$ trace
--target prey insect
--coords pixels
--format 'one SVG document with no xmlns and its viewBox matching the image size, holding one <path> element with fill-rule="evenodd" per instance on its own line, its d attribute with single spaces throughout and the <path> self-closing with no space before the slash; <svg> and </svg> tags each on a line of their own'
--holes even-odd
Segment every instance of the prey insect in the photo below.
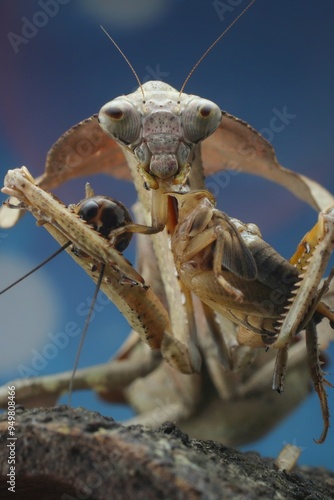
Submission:
<svg viewBox="0 0 334 500">
<path fill-rule="evenodd" d="M 79 249 L 76 256 L 87 272 L 92 273 L 91 261 L 109 266 L 114 278 L 105 284 L 113 301 L 125 303 L 124 310 L 130 309 L 140 321 L 148 314 L 152 321 L 147 329 L 130 322 L 135 332 L 115 360 L 94 378 L 91 371 L 79 373 L 73 388 L 93 387 L 108 400 L 127 399 L 139 410 L 141 421 L 159 423 L 152 414 L 154 401 L 169 382 L 166 413 L 170 420 L 184 421 L 185 427 L 195 425 L 196 416 L 218 404 L 220 409 L 216 428 L 221 427 L 221 439 L 229 443 L 250 439 L 252 422 L 259 422 L 260 404 L 256 408 L 253 419 L 249 417 L 248 396 L 263 390 L 264 371 L 275 370 L 275 386 L 281 390 L 288 349 L 290 345 L 290 363 L 306 358 L 302 343 L 294 344 L 295 334 L 305 327 L 309 328 L 308 345 L 312 376 L 322 401 L 325 428 L 319 442 L 325 439 L 329 423 L 323 376 L 319 363 L 313 321 L 316 315 L 332 317 L 320 298 L 327 286 L 318 289 L 325 262 L 332 245 L 332 236 L 326 216 L 317 228 L 324 229 L 301 245 L 311 259 L 309 264 L 299 252 L 292 266 L 282 258 L 280 265 L 292 273 L 284 291 L 278 281 L 278 254 L 273 253 L 269 268 L 264 271 L 262 259 L 265 244 L 254 226 L 246 226 L 215 210 L 211 195 L 204 191 L 203 176 L 225 168 L 261 175 L 283 185 L 318 210 L 323 211 L 334 204 L 333 196 L 316 183 L 280 166 L 270 145 L 249 125 L 219 109 L 214 103 L 176 90 L 162 82 L 148 82 L 132 94 L 115 99 L 103 106 L 99 114 L 76 125 L 57 141 L 47 157 L 45 173 L 35 182 L 26 171 L 8 173 L 5 192 L 17 197 L 55 233 L 60 243 L 63 237 Z M 109 234 L 109 243 L 80 221 L 75 214 L 56 205 L 55 213 L 50 214 L 48 201 L 41 210 L 38 204 L 48 192 L 69 178 L 102 172 L 124 178 L 132 176 L 140 202 L 140 225 L 129 223 Z M 139 271 L 156 292 L 146 288 L 139 274 L 112 250 L 117 238 L 132 232 L 151 234 L 152 247 L 145 235 L 145 251 L 141 250 Z M 222 423 L 231 404 L 230 425 L 234 420 L 236 402 L 247 413 L 249 426 L 241 439 L 239 426 L 237 431 Z M 56 379 L 30 383 L 36 392 L 57 395 L 68 388 L 63 384 L 66 374 Z M 137 332 L 147 342 L 148 338 L 166 360 L 157 365 L 147 353 L 147 365 L 143 373 L 143 346 L 138 343 Z M 260 345 L 279 348 L 275 369 L 271 354 L 264 356 L 253 348 Z M 4 209 L 0 220 L 4 227 L 12 224 L 18 213 Z M 144 405 L 137 397 L 141 373 L 146 375 L 140 395 L 148 393 L 148 386 L 154 386 Z M 71 228 L 59 229 L 63 217 L 80 222 L 76 232 Z M 295 398 L 284 410 L 282 400 L 277 405 L 281 415 L 297 403 Z M 277 288 L 283 301 L 277 305 L 273 293 Z M 214 390 L 218 397 L 209 396 L 211 405 L 205 405 L 204 400 Z M 29 381 L 22 392 L 29 400 Z M 203 206 L 197 206 L 196 196 L 202 196 Z M 155 317 L 161 318 L 161 328 L 156 328 Z M 37 197 L 28 198 L 28 189 L 32 189 Z M 257 360 L 248 368 L 249 361 L 258 353 Z M 323 348 L 330 337 L 326 328 Z M 105 375 L 108 369 L 114 370 L 112 378 Z M 283 316 L 290 305 L 293 312 Z M 274 310 L 268 314 L 270 301 Z M 271 425 L 263 421 L 263 429 Z M 273 284 L 267 278 L 272 273 Z M 154 309 L 157 297 L 161 299 Z"/>
<path fill-rule="evenodd" d="M 132 220 L 130 214 L 123 204 L 110 198 L 95 195 L 89 186 L 86 190 L 86 199 L 78 204 L 67 208 L 55 198 L 39 188 L 26 168 L 8 171 L 5 181 L 6 186 L 3 191 L 20 199 L 21 203 L 35 216 L 39 224 L 44 226 L 63 247 L 68 241 L 73 242 L 73 247 L 66 249 L 95 280 L 102 263 L 104 269 L 101 288 L 127 318 L 132 327 L 139 333 L 152 348 L 159 348 L 164 330 L 169 328 L 167 314 L 157 301 L 157 308 L 152 294 L 142 277 L 120 253 L 125 249 L 131 240 L 132 234 L 128 232 L 116 237 L 112 247 L 105 238 L 113 229 L 129 225 L 131 228 Z M 151 321 L 154 321 L 155 337 L 149 335 Z M 143 306 L 143 321 L 138 320 L 141 314 L 140 305 Z M 149 307 L 145 302 L 149 296 Z M 159 317 L 161 321 L 159 327 Z"/>
<path fill-rule="evenodd" d="M 262 240 L 260 230 L 253 224 L 245 224 L 215 209 L 215 201 L 207 191 L 196 191 L 191 193 L 174 195 L 178 200 L 179 222 L 174 231 L 171 242 L 176 268 L 183 284 L 200 298 L 206 305 L 239 325 L 237 336 L 240 344 L 277 348 L 278 352 L 274 371 L 273 388 L 282 393 L 289 346 L 296 334 L 305 328 L 310 373 L 321 404 L 324 423 L 324 430 L 318 442 L 325 441 L 329 426 L 329 412 L 324 384 L 332 386 L 324 377 L 319 358 L 316 323 L 327 317 L 334 328 L 334 313 L 321 299 L 328 290 L 334 271 L 319 289 L 320 282 L 334 247 L 334 206 L 319 213 L 319 222 L 303 239 L 291 260 L 295 265 L 291 264 L 282 257 L 268 244 Z"/>
</svg>

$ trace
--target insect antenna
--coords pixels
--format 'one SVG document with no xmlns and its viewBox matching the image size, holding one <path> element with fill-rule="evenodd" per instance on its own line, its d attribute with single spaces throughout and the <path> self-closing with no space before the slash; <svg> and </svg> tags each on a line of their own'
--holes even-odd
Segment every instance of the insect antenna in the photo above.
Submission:
<svg viewBox="0 0 334 500">
<path fill-rule="evenodd" d="M 63 251 L 70 246 L 72 242 L 70 241 L 69 241 L 61 247 L 55 252 L 39 264 L 34 268 L 14 282 L 8 286 L 4 289 L 0 291 L 0 295 L 4 293 L 19 283 L 49 262 L 53 259 Z"/>
<path fill-rule="evenodd" d="M 78 366 L 80 356 L 91 319 L 91 318 L 97 298 L 98 293 L 100 289 L 105 269 L 105 264 L 102 264 L 99 276 L 96 285 L 94 295 L 91 302 L 89 311 L 87 315 L 77 351 L 74 365 L 68 389 L 69 394 L 68 399 L 68 405 L 71 406 L 71 401 L 72 397 L 73 387 L 75 376 Z"/>
<path fill-rule="evenodd" d="M 193 74 L 194 72 L 208 54 L 215 46 L 237 22 L 255 2 L 257 0 L 252 0 L 242 11 L 216 39 L 206 50 L 198 60 L 191 70 L 190 71 L 183 84 L 180 91 L 179 95 L 181 95 L 185 88 L 190 78 Z"/>
<path fill-rule="evenodd" d="M 103 31 L 119 52 L 126 62 L 130 68 L 140 88 L 142 93 L 143 99 L 145 102 L 145 96 L 142 84 L 137 73 L 127 57 L 119 46 L 102 25 L 100 25 L 100 26 Z"/>
</svg>

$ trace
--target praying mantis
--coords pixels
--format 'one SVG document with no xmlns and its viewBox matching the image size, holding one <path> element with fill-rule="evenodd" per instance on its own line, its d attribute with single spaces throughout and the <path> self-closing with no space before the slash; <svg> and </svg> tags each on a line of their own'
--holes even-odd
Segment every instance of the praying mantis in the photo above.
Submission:
<svg viewBox="0 0 334 500">
<path fill-rule="evenodd" d="M 287 180 L 281 182 L 286 182 L 286 184 L 290 184 L 293 177 L 294 181 L 294 184 L 297 186 L 297 185 L 304 186 L 303 182 L 306 182 L 306 186 L 308 186 L 311 190 L 312 191 L 315 185 L 315 184 L 312 183 L 308 184 L 308 181 L 304 179 L 303 178 L 301 182 L 299 177 L 295 175 L 290 176 L 292 177 L 286 177 Z M 140 194 L 142 203 L 145 207 L 145 195 L 147 195 L 147 193 L 146 189 L 143 189 L 143 181 L 142 177 L 136 177 L 135 179 L 136 187 L 139 193 L 143 192 Z M 217 153 L 217 156 L 222 153 L 221 149 L 223 149 L 218 145 L 217 147 L 209 138 L 207 141 L 203 143 L 203 149 L 207 148 L 207 150 L 211 150 L 213 155 Z M 244 125 L 240 122 L 235 122 L 233 118 L 230 118 L 227 114 L 225 117 L 227 122 L 231 125 L 232 129 L 234 125 L 241 126 L 242 132 L 241 130 L 241 134 L 244 132 L 249 132 L 252 137 L 253 131 L 250 130 L 252 129 L 244 128 Z M 325 193 L 324 189 L 322 192 L 321 188 L 316 187 L 315 189 L 319 189 L 319 197 L 327 208 L 327 206 L 331 203 L 329 203 L 330 199 L 330 195 Z M 204 186 L 198 185 L 196 187 L 196 181 L 194 181 L 195 183 L 195 187 L 191 187 L 192 190 L 196 188 L 200 189 Z M 144 221 L 144 225 L 148 225 L 152 224 L 152 220 L 146 221 L 148 220 Z M 266 155 L 270 156 L 270 149 L 264 151 Z M 230 165 L 229 160 L 230 162 L 230 158 L 225 159 L 225 160 L 228 165 Z M 151 212 L 150 207 L 146 207 L 146 211 L 150 213 Z M 299 187 L 294 187 L 297 193 L 299 191 Z M 236 133 L 233 130 L 230 132 L 233 139 L 233 133 Z M 264 168 L 264 174 L 270 176 L 270 174 L 266 172 Z M 328 196 L 328 197 L 325 202 L 325 200 L 324 196 Z M 300 187 L 301 192 L 304 188 L 305 187 Z M 251 166 L 249 171 L 253 171 Z M 219 161 L 224 162 L 224 159 Z M 190 379 L 189 378 L 187 382 L 191 383 L 189 381 Z M 226 128 L 230 131 L 229 127 Z M 219 378 L 219 375 L 217 375 L 217 378 Z M 280 174 L 277 173 L 278 177 Z M 195 385 L 194 381 L 192 384 Z M 245 156 L 244 154 L 243 158 L 243 160 Z M 195 361 L 193 360 L 196 364 L 196 359 Z M 210 166 L 206 168 L 210 168 Z M 195 387 L 195 391 L 196 393 L 196 389 Z M 223 391 L 223 389 L 220 390 Z M 213 135 L 212 138 L 214 137 Z M 193 159 L 192 162 L 194 161 Z M 282 178 L 283 179 L 284 175 Z M 154 238 L 153 236 L 152 239 Z M 150 418 L 152 417 L 147 417 Z"/>
</svg>

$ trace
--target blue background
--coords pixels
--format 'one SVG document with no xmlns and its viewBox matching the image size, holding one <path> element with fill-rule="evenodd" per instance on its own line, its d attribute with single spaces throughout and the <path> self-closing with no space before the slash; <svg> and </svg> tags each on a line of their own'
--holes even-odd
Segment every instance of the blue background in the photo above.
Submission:
<svg viewBox="0 0 334 500">
<path fill-rule="evenodd" d="M 59 136 L 72 125 L 97 112 L 104 103 L 116 96 L 132 91 L 137 84 L 128 67 L 98 26 L 102 23 L 128 56 L 142 80 L 162 79 L 179 89 L 193 65 L 204 51 L 246 4 L 244 0 L 221 20 L 215 8 L 216 2 L 201 0 L 95 1 L 68 0 L 25 44 L 19 45 L 16 54 L 8 38 L 10 32 L 22 34 L 23 18 L 33 19 L 41 8 L 37 1 L 2 0 L 0 7 L 1 65 L 0 119 L 1 179 L 8 169 L 24 165 L 36 176 L 42 172 L 46 153 Z M 333 147 L 333 93 L 334 5 L 332 0 L 313 1 L 259 0 L 208 56 L 189 81 L 185 91 L 212 99 L 223 109 L 247 121 L 259 130 L 269 126 L 275 108 L 282 110 L 284 106 L 296 117 L 281 132 L 274 135 L 273 144 L 282 165 L 314 178 L 334 192 Z M 17 364 L 30 365 L 32 349 L 42 350 L 48 332 L 60 332 L 68 321 L 76 321 L 81 328 L 85 320 L 75 312 L 79 304 L 88 301 L 94 292 L 93 282 L 64 254 L 0 299 L 1 328 L 0 359 L 2 384 L 18 376 Z M 286 257 L 290 256 L 301 237 L 316 221 L 317 214 L 281 188 L 259 178 L 241 175 L 234 177 L 226 188 L 220 190 L 219 207 L 229 214 L 258 224 L 266 240 Z M 298 410 L 263 440 L 248 447 L 268 456 L 276 456 L 284 442 L 293 442 L 304 449 L 299 463 L 333 467 L 334 432 L 330 430 L 326 443 L 319 447 L 312 440 L 319 435 L 322 425 L 318 401 L 314 393 Z M 31 217 L 26 217 L 14 230 L 1 232 L 0 243 L 1 260 L 0 275 L 1 288 L 57 249 L 57 245 L 43 229 L 37 228 Z M 128 334 L 128 326 L 116 309 L 110 304 L 97 314 L 91 325 L 80 360 L 80 367 L 106 362 Z M 96 193 L 115 195 L 129 207 L 136 200 L 132 185 L 97 175 L 91 181 Z M 116 418 L 125 418 L 131 414 L 129 409 L 104 404 L 85 392 L 73 396 L 73 404 L 85 406 Z M 49 361 L 43 373 L 53 373 L 71 369 L 79 340 L 77 336 L 59 355 Z M 64 202 L 75 202 L 83 197 L 83 179 L 64 185 L 57 193 Z M 333 390 L 328 388 L 330 407 L 334 411 Z M 133 246 L 126 255 L 134 261 Z"/>
</svg>

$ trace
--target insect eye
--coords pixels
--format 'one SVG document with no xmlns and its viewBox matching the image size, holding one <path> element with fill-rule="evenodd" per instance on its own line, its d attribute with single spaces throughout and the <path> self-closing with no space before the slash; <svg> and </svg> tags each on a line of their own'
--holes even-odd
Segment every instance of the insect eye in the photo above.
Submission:
<svg viewBox="0 0 334 500">
<path fill-rule="evenodd" d="M 103 196 L 96 196 L 84 200 L 77 205 L 76 213 L 104 237 L 107 238 L 112 230 L 122 227 L 129 223 L 132 223 L 132 219 L 130 214 L 126 207 L 120 202 L 109 197 Z M 122 252 L 126 249 L 130 242 L 132 237 L 132 233 L 124 233 L 116 238 L 115 247 L 118 251 Z"/>
<path fill-rule="evenodd" d="M 97 203 L 93 200 L 89 200 L 82 202 L 82 203 L 77 214 L 88 223 L 89 223 L 97 216 L 99 209 L 99 207 Z"/>
<path fill-rule="evenodd" d="M 195 143 L 201 142 L 203 140 L 214 132 L 220 123 L 222 116 L 220 109 L 216 104 L 208 100 L 194 97 L 188 103 L 182 114 L 182 124 L 185 138 L 189 141 Z"/>
<path fill-rule="evenodd" d="M 100 110 L 98 119 L 101 127 L 107 134 L 123 144 L 128 145 L 135 143 L 140 139 L 141 125 L 141 116 L 136 107 L 124 98 L 120 97 L 113 100 L 104 105 Z"/>
</svg>

